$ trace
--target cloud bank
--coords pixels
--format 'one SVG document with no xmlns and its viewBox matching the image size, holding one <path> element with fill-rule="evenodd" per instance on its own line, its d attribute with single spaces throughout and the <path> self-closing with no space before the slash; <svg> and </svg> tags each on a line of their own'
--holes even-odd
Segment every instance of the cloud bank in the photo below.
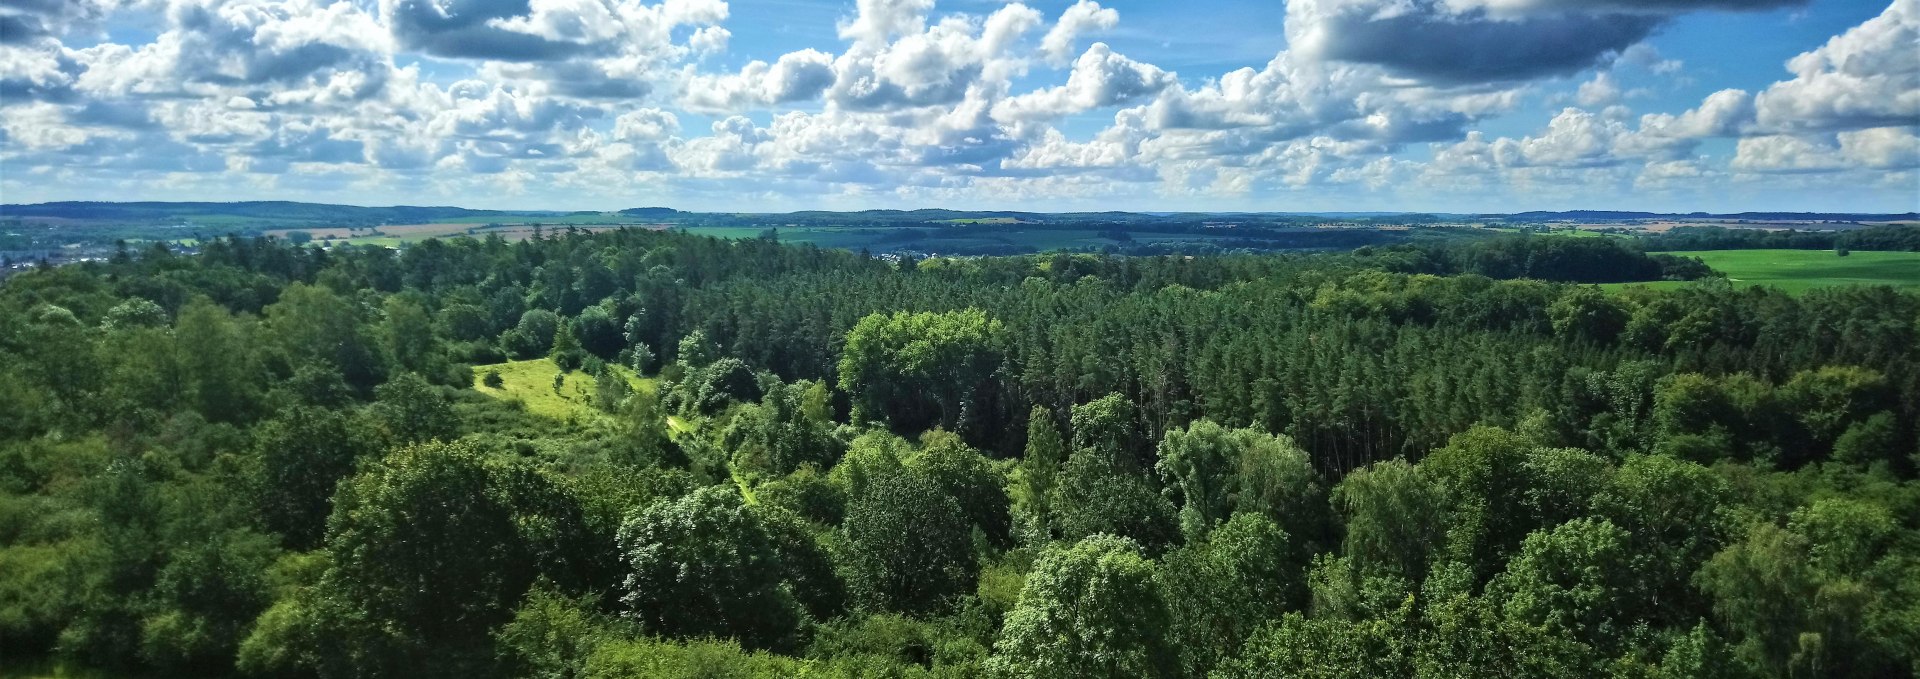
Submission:
<svg viewBox="0 0 1920 679">
<path fill-rule="evenodd" d="M 1285 43 L 1264 62 L 1223 71 L 1182 71 L 1115 46 L 1142 45 L 1118 10 L 1082 0 L 1053 15 L 1015 1 L 986 12 L 944 11 L 931 0 L 858 0 L 817 46 L 776 53 L 739 52 L 746 20 L 721 0 L 8 0 L 0 3 L 0 180 L 8 201 L 92 197 L 300 197 L 360 202 L 356 196 L 487 204 L 513 200 L 610 207 L 659 200 L 772 209 L 931 204 L 1069 209 L 1100 205 L 1299 209 L 1299 196 L 1399 205 L 1450 200 L 1557 199 L 1716 196 L 1726 189 L 1861 187 L 1885 209 L 1919 209 L 1920 0 L 1903 0 L 1780 65 L 1773 82 L 1719 89 L 1692 104 L 1636 111 L 1658 89 L 1694 77 L 1686 63 L 1661 56 L 1652 37 L 1691 14 L 1777 11 L 1801 0 L 1294 0 L 1277 10 Z M 147 42 L 124 44 L 105 37 L 119 21 L 159 26 Z"/>
</svg>

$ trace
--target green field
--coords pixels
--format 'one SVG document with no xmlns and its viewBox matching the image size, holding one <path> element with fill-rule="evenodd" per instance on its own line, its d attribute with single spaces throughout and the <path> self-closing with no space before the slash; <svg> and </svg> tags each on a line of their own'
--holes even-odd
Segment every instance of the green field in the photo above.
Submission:
<svg viewBox="0 0 1920 679">
<path fill-rule="evenodd" d="M 1920 253 L 1853 251 L 1848 257 L 1841 257 L 1829 250 L 1770 250 L 1725 250 L 1663 253 L 1680 256 L 1698 257 L 1714 270 L 1724 273 L 1732 284 L 1743 286 L 1771 286 L 1790 292 L 1801 292 L 1817 287 L 1856 284 L 1920 288 Z M 1657 288 L 1676 288 L 1690 283 L 1675 281 L 1616 284 L 1607 287 L 1642 286 Z"/>
<path fill-rule="evenodd" d="M 568 372 L 559 390 L 554 388 L 554 377 L 558 369 L 549 357 L 474 367 L 473 389 L 493 398 L 523 403 L 529 412 L 559 420 L 585 421 L 602 415 L 592 404 L 592 394 L 597 384 L 594 377 L 579 370 Z M 658 379 L 639 376 L 626 367 L 614 365 L 613 370 L 627 379 L 630 385 L 637 390 L 652 392 L 658 389 Z M 677 436 L 695 430 L 698 424 L 670 414 L 666 419 L 672 434 Z M 502 378 L 502 387 L 498 389 L 487 387 L 483 382 L 487 372 L 498 371 Z"/>
<path fill-rule="evenodd" d="M 517 400 L 524 403 L 528 412 L 560 420 L 589 418 L 598 415 L 592 404 L 592 397 L 596 384 L 594 377 L 578 370 L 568 372 L 560 389 L 554 389 L 554 376 L 560 371 L 550 358 L 542 358 L 475 367 L 473 388 L 480 393 L 505 400 Z M 638 377 L 625 367 L 613 366 L 615 371 L 626 378 L 635 389 L 651 391 L 657 387 L 657 380 Z M 486 374 L 496 371 L 501 375 L 503 384 L 499 389 L 487 387 L 483 382 Z"/>
</svg>

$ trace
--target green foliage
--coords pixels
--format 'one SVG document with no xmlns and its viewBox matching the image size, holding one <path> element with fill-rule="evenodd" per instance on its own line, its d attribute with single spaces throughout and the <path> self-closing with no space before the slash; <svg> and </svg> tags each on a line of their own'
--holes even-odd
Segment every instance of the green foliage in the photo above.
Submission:
<svg viewBox="0 0 1920 679">
<path fill-rule="evenodd" d="M 1063 470 L 1059 482 L 1047 499 L 1055 518 L 1055 531 L 1059 539 L 1074 541 L 1101 534 L 1115 535 L 1130 538 L 1152 553 L 1157 554 L 1181 541 L 1177 510 L 1140 472 L 1116 470 L 1098 454 L 1077 450 Z"/>
<path fill-rule="evenodd" d="M 811 465 L 821 468 L 831 467 L 844 454 L 846 446 L 835 432 L 833 423 L 824 412 L 812 405 L 815 393 L 822 386 L 818 383 L 801 382 L 788 385 L 776 385 L 768 388 L 759 403 L 742 405 L 733 410 L 720 436 L 723 446 L 733 452 L 732 463 L 737 470 L 775 476 L 788 474 L 804 465 Z"/>
<path fill-rule="evenodd" d="M 397 295 L 388 298 L 384 306 L 384 325 L 382 334 L 389 363 L 394 369 L 432 375 L 444 373 L 443 355 L 439 353 L 431 316 L 423 304 L 410 296 Z"/>
<path fill-rule="evenodd" d="M 583 679 L 623 679 L 637 677 L 652 679 L 774 679 L 839 677 L 848 676 L 817 663 L 769 653 L 744 651 L 737 643 L 726 641 L 669 642 L 642 639 L 621 641 L 600 645 L 589 655 L 579 676 Z"/>
<path fill-rule="evenodd" d="M 552 343 L 547 355 L 562 371 L 570 371 L 581 368 L 586 355 L 574 333 L 573 324 L 561 323 L 554 335 Z"/>
<path fill-rule="evenodd" d="M 260 510 L 267 525 L 281 534 L 289 547 L 302 550 L 317 547 L 323 537 L 336 484 L 353 473 L 357 461 L 378 449 L 378 437 L 361 417 L 335 410 L 308 406 L 295 406 L 254 428 L 254 447 L 260 457 Z"/>
<path fill-rule="evenodd" d="M 1631 598 L 1636 574 L 1630 567 L 1629 541 L 1626 533 L 1605 520 L 1581 518 L 1527 536 L 1504 573 L 1488 586 L 1490 598 L 1500 602 L 1505 618 L 1552 636 L 1568 636 L 1612 650 L 1611 646 L 1627 637 L 1633 624 Z"/>
<path fill-rule="evenodd" d="M 1362 573 L 1389 575 L 1416 581 L 1424 577 L 1432 553 L 1443 545 L 1447 528 L 1443 492 L 1424 469 L 1400 460 L 1391 460 L 1353 471 L 1332 490 L 1332 502 L 1344 519 L 1345 539 L 1342 551 Z"/>
<path fill-rule="evenodd" d="M 1636 617 L 1677 623 L 1682 611 L 1699 610 L 1698 593 L 1689 584 L 1689 577 L 1722 545 L 1726 522 L 1722 507 L 1728 495 L 1727 483 L 1699 465 L 1662 456 L 1634 456 L 1621 465 L 1609 486 L 1594 497 L 1592 514 L 1627 532 L 1626 559 L 1637 606 Z"/>
<path fill-rule="evenodd" d="M 1835 461 L 1863 466 L 1878 463 L 1901 464 L 1903 437 L 1895 417 L 1890 412 L 1880 412 L 1853 424 L 1835 441 L 1833 457 Z"/>
<path fill-rule="evenodd" d="M 501 661 L 512 676 L 546 679 L 570 679 L 581 675 L 589 656 L 603 645 L 620 641 L 625 630 L 620 621 L 599 613 L 593 596 L 573 598 L 547 587 L 536 587 L 528 595 L 523 605 L 515 611 L 512 620 L 501 626 L 496 634 Z"/>
<path fill-rule="evenodd" d="M 839 364 L 840 388 L 854 397 L 855 419 L 878 419 L 890 423 L 896 431 L 914 432 L 935 426 L 959 431 L 985 382 L 999 368 L 1002 324 L 976 309 L 944 313 L 917 313 L 873 314 L 862 319 L 848 331 Z"/>
<path fill-rule="evenodd" d="M 576 338 L 580 349 L 591 355 L 610 360 L 622 349 L 625 343 L 621 326 L 613 317 L 606 307 L 599 305 L 586 307 L 568 323 L 569 332 Z"/>
<path fill-rule="evenodd" d="M 569 589 L 607 584 L 609 555 L 591 546 L 593 538 L 579 505 L 563 487 L 528 467 L 491 462 L 470 445 L 435 443 L 399 449 L 340 486 L 325 543 L 331 562 L 318 584 L 302 596 L 275 606 L 287 627 L 255 630 L 256 636 L 302 639 L 339 635 L 337 643 L 365 648 L 337 659 L 328 654 L 311 655 L 299 663 L 325 675 L 335 662 L 346 662 L 353 673 L 417 672 L 433 666 L 435 674 L 486 663 L 491 630 L 507 620 L 536 579 L 544 576 Z"/>
<path fill-rule="evenodd" d="M 1140 438 L 1137 428 L 1135 407 L 1120 394 L 1115 393 L 1073 408 L 1071 417 L 1073 452 L 1074 459 L 1093 457 L 1088 463 L 1117 472 L 1133 472 L 1139 468 L 1136 450 Z"/>
<path fill-rule="evenodd" d="M 1018 604 L 1008 615 L 988 667 L 996 677 L 1172 677 L 1177 675 L 1176 655 L 1168 636 L 1173 621 L 1153 565 L 1130 540 L 1111 536 L 1097 536 L 1045 552 L 1027 579 Z"/>
<path fill-rule="evenodd" d="M 1890 390 L 1883 374 L 1864 368 L 1836 366 L 1798 373 L 1782 387 L 1782 398 L 1816 442 L 1830 444 L 1840 436 L 1851 423 L 1863 420 L 1872 414 L 1884 410 L 1891 402 Z"/>
<path fill-rule="evenodd" d="M 632 391 L 625 377 L 607 365 L 602 363 L 599 370 L 593 374 L 595 387 L 593 402 L 596 407 L 604 412 L 613 413 L 618 411 L 624 406 Z"/>
<path fill-rule="evenodd" d="M 435 440 L 449 440 L 454 438 L 458 425 L 450 401 L 439 389 L 417 375 L 408 372 L 375 389 L 374 415 L 383 425 L 388 436 L 399 443 L 414 443 Z"/>
<path fill-rule="evenodd" d="M 933 430 L 922 436 L 922 450 L 909 461 L 909 469 L 924 476 L 956 501 L 973 526 L 982 532 L 990 544 L 1002 548 L 1009 546 L 1011 538 L 1011 523 L 1009 499 L 1005 489 L 1006 480 L 979 452 L 969 447 L 956 435 L 940 430 Z"/>
<path fill-rule="evenodd" d="M 1409 649 L 1400 637 L 1405 624 L 1405 612 L 1395 619 L 1379 619 L 1356 622 L 1328 619 L 1309 619 L 1297 613 L 1288 613 L 1280 623 L 1266 627 L 1248 641 L 1242 655 L 1215 672 L 1213 676 L 1229 679 L 1265 679 L 1269 678 L 1338 679 L 1349 677 L 1409 676 L 1414 674 Z"/>
<path fill-rule="evenodd" d="M 557 314 L 545 309 L 533 309 L 521 314 L 514 328 L 503 334 L 500 341 L 511 356 L 522 359 L 538 357 L 550 353 L 557 338 L 561 323 Z"/>
<path fill-rule="evenodd" d="M 1182 532 L 1191 539 L 1198 538 L 1231 515 L 1242 512 L 1260 513 L 1290 529 L 1289 533 L 1305 536 L 1321 535 L 1326 499 L 1306 454 L 1287 437 L 1269 435 L 1253 429 L 1228 429 L 1203 419 L 1182 430 L 1169 430 L 1159 445 L 1157 469 L 1170 494 L 1179 499 Z"/>
<path fill-rule="evenodd" d="M 971 590 L 980 570 L 971 546 L 971 527 L 959 504 L 934 481 L 915 471 L 904 470 L 878 473 L 866 472 L 864 481 L 853 487 L 843 525 L 849 589 L 864 609 L 926 616 L 949 609 L 958 597 Z"/>
<path fill-rule="evenodd" d="M 1170 637 L 1181 658 L 1185 676 L 1205 676 L 1217 663 L 1232 656 L 1255 630 L 1289 610 L 1300 610 L 1305 604 L 1306 550 L 1292 543 L 1291 537 L 1262 513 L 1237 513 L 1209 534 L 1204 542 L 1191 543 L 1164 556 L 1158 573 L 1172 617 Z"/>
<path fill-rule="evenodd" d="M 688 370 L 683 378 L 684 402 L 686 412 L 708 415 L 714 414 L 732 403 L 751 403 L 762 398 L 763 394 L 758 380 L 751 368 L 737 358 L 728 357 L 720 359 L 702 367 Z"/>
<path fill-rule="evenodd" d="M 103 330 L 112 331 L 136 328 L 159 328 L 169 325 L 169 319 L 166 309 L 151 300 L 136 297 L 126 300 L 108 310 L 101 322 L 100 326 Z"/>
<path fill-rule="evenodd" d="M 1501 239 L 1484 247 L 1377 246 L 1351 254 L 1126 257 L 1090 253 L 888 261 L 847 252 L 638 229 L 589 233 L 554 229 L 534 240 L 422 240 L 398 251 L 339 243 L 327 250 L 236 238 L 206 239 L 192 256 L 155 250 L 12 274 L 0 290 L 0 656 L 31 669 L 58 664 L 164 676 L 971 676 L 1000 675 L 1870 677 L 1912 675 L 1920 642 L 1914 443 L 1920 432 L 1920 295 L 1888 288 L 1838 287 L 1791 295 L 1712 282 L 1674 289 L 1601 289 L 1481 276 L 1701 275 L 1697 263 L 1644 256 L 1626 239 Z M 968 224 L 911 230 L 1007 234 L 1045 224 Z M 783 241 L 817 238 L 830 227 L 782 228 Z M 1128 249 L 1154 251 L 1169 236 L 1138 233 Z M 627 366 L 662 372 L 659 381 L 627 379 Z"/>
<path fill-rule="evenodd" d="M 1625 328 L 1629 320 L 1628 312 L 1616 298 L 1594 287 L 1575 287 L 1565 293 L 1547 309 L 1555 334 L 1580 341 L 1604 344 L 1611 343 Z"/>
<path fill-rule="evenodd" d="M 370 331 L 360 311 L 348 300 L 326 288 L 293 283 L 280 293 L 279 300 L 265 309 L 267 326 L 288 362 L 295 365 L 316 362 L 329 364 L 342 375 L 347 383 L 364 394 L 380 381 L 387 371 Z M 199 342 L 190 342 L 197 350 L 230 362 L 239 354 L 226 352 Z M 183 309 L 180 324 L 187 324 L 187 312 Z"/>
<path fill-rule="evenodd" d="M 1695 576 L 1698 587 L 1712 598 L 1713 611 L 1729 627 L 1737 656 L 1755 673 L 1777 676 L 1817 675 L 1843 677 L 1893 676 L 1911 669 L 1920 656 L 1909 642 L 1920 629 L 1912 617 L 1919 600 L 1911 583 L 1920 570 L 1910 545 L 1896 545 L 1892 539 L 1897 530 L 1885 508 L 1852 500 L 1823 500 L 1795 511 L 1785 528 L 1769 522 L 1751 524 L 1744 537 L 1713 556 Z"/>
<path fill-rule="evenodd" d="M 937 620 L 930 621 L 889 614 L 878 614 L 837 622 L 820 628 L 805 655 L 830 663 L 856 676 L 918 676 L 922 667 L 930 677 L 982 677 L 988 649 L 949 623 Z"/>
<path fill-rule="evenodd" d="M 211 420 L 235 422 L 248 421 L 259 409 L 260 380 L 255 372 L 254 351 L 248 329 L 221 308 L 205 300 L 195 300 L 180 310 L 173 335 L 181 350 L 180 366 L 186 376 L 186 397 L 199 413 Z M 359 341 L 352 329 L 353 319 L 299 319 L 302 300 L 308 297 L 327 299 L 321 290 L 306 288 L 310 295 L 298 295 L 295 288 L 289 288 L 282 302 L 268 309 L 269 318 L 275 325 L 314 322 L 346 324 L 338 330 L 349 337 L 336 340 L 343 342 Z M 355 374 L 369 381 L 355 386 L 368 387 L 377 376 L 372 355 L 363 343 L 356 348 L 334 347 L 315 348 L 308 356 L 318 360 L 334 359 L 334 366 L 344 371 L 348 368 L 343 362 L 360 360 Z M 306 338 L 303 342 L 316 344 L 331 341 L 323 338 Z"/>
<path fill-rule="evenodd" d="M 1035 406 L 1030 413 L 1017 498 L 1019 505 L 1025 508 L 1038 529 L 1044 534 L 1053 521 L 1052 511 L 1048 499 L 1059 477 L 1061 464 L 1067 459 L 1067 450 L 1051 413 L 1043 407 Z"/>
<path fill-rule="evenodd" d="M 752 508 L 766 530 L 783 570 L 782 575 L 787 590 L 815 622 L 840 616 L 848 606 L 847 588 L 825 543 L 833 539 L 833 534 L 808 523 L 803 517 L 784 510 L 770 507 L 763 503 Z"/>
<path fill-rule="evenodd" d="M 661 500 L 629 518 L 619 531 L 619 546 L 628 570 L 621 599 L 628 615 L 649 632 L 675 638 L 728 638 L 754 648 L 782 648 L 791 646 L 801 610 L 781 584 L 786 571 L 769 531 L 732 488 L 717 486 L 699 489 L 677 500 Z"/>
<path fill-rule="evenodd" d="M 814 466 L 809 465 L 801 467 L 791 474 L 756 487 L 755 492 L 761 504 L 780 509 L 824 526 L 838 526 L 844 518 L 847 502 L 846 490 L 833 483 Z"/>
</svg>

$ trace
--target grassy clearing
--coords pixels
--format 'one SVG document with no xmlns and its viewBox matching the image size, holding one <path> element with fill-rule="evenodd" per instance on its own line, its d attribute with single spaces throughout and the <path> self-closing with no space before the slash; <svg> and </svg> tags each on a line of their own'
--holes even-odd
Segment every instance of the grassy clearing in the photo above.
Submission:
<svg viewBox="0 0 1920 679">
<path fill-rule="evenodd" d="M 592 395 L 596 387 L 595 378 L 581 371 L 568 372 L 559 387 L 555 387 L 555 376 L 560 370 L 550 359 L 543 358 L 475 367 L 473 388 L 480 393 L 504 400 L 519 400 L 529 412 L 558 420 L 584 420 L 603 415 L 592 405 Z M 624 366 L 612 366 L 614 371 L 626 379 L 633 388 L 651 392 L 657 388 L 657 379 L 639 377 Z M 502 387 L 497 389 L 484 385 L 485 375 L 491 371 L 497 371 L 502 379 Z M 675 427 L 671 417 L 668 425 L 678 431 L 689 428 L 684 422 Z"/>
<path fill-rule="evenodd" d="M 1698 257 L 1715 270 L 1724 273 L 1735 286 L 1769 286 L 1796 293 L 1819 287 L 1855 284 L 1920 288 L 1920 253 L 1854 251 L 1850 256 L 1841 257 L 1829 250 L 1721 250 L 1665 253 L 1682 256 Z M 1685 286 L 1687 282 L 1664 282 L 1612 284 L 1606 287 L 1642 286 L 1665 289 Z"/>
</svg>

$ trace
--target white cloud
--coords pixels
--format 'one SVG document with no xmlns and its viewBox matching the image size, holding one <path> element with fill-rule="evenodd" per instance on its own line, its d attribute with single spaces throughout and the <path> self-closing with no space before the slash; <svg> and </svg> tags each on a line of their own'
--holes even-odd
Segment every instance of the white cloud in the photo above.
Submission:
<svg viewBox="0 0 1920 679">
<path fill-rule="evenodd" d="M 1284 6 L 1286 46 L 1261 63 L 1210 71 L 1141 57 L 1156 26 L 1122 26 L 1120 11 L 1082 0 L 1051 19 L 1017 1 L 984 10 L 923 0 L 862 0 L 809 48 L 762 54 L 724 0 L 0 0 L 0 158 L 8 169 L 0 187 L 33 195 L 116 182 L 132 185 L 275 191 L 353 188 L 492 200 L 515 191 L 621 200 L 638 190 L 739 201 L 1020 201 L 1205 200 L 1201 205 L 1271 207 L 1275 197 L 1333 201 L 1411 196 L 1522 197 L 1535 204 L 1592 190 L 1719 196 L 1712 186 L 1852 186 L 1888 194 L 1909 188 L 1920 155 L 1916 1 L 1897 0 L 1884 13 L 1788 63 L 1788 79 L 1755 93 L 1724 88 L 1688 111 L 1626 109 L 1683 67 L 1644 40 L 1680 13 L 1784 6 L 1786 0 L 1293 0 Z M 120 45 L 100 29 L 123 14 L 156 20 L 151 41 Z M 1471 131 L 1494 121 L 1537 128 L 1509 138 Z M 1108 112 L 1111 124 L 1085 130 L 1086 118 Z M 1736 139 L 1727 155 L 1710 138 Z M 1419 143 L 1431 158 L 1403 153 Z M 1711 62 L 1688 75 L 1711 77 Z"/>
<path fill-rule="evenodd" d="M 1842 156 L 1853 163 L 1869 168 L 1889 170 L 1900 170 L 1920 168 L 1920 136 L 1916 136 L 1916 127 L 1886 127 L 1843 132 L 1837 135 Z"/>
<path fill-rule="evenodd" d="M 1114 52 L 1105 43 L 1095 43 L 1075 61 L 1070 77 L 1065 85 L 1008 98 L 993 108 L 993 117 L 1003 121 L 1045 120 L 1082 112 L 1097 108 L 1127 104 L 1160 91 L 1176 82 L 1174 75 L 1149 64 L 1138 62 Z"/>
<path fill-rule="evenodd" d="M 1674 139 L 1694 139 L 1733 136 L 1752 123 L 1755 115 L 1751 95 L 1742 90 L 1728 89 L 1709 95 L 1699 107 L 1676 115 L 1661 113 L 1642 116 L 1640 124 L 1641 130 L 1646 135 Z"/>
<path fill-rule="evenodd" d="M 1581 84 L 1576 91 L 1576 100 L 1580 105 L 1588 107 L 1601 107 L 1611 105 L 1619 102 L 1622 95 L 1621 88 L 1609 72 L 1602 71 L 1596 74 L 1593 79 Z"/>
<path fill-rule="evenodd" d="M 842 38 L 865 44 L 883 44 L 896 35 L 905 35 L 919 33 L 924 30 L 927 14 L 934 8 L 934 0 L 857 0 L 855 16 L 849 20 L 843 20 L 839 25 L 839 34 Z"/>
<path fill-rule="evenodd" d="M 1920 0 L 1896 0 L 1880 15 L 1829 40 L 1825 45 L 1791 59 L 1786 65 L 1796 78 L 1774 84 L 1756 97 L 1759 126 L 1774 131 L 1858 129 L 1891 125 L 1920 123 L 1920 33 Z"/>
<path fill-rule="evenodd" d="M 1119 22 L 1118 12 L 1109 8 L 1104 8 L 1092 0 L 1079 0 L 1069 7 L 1041 40 L 1041 50 L 1048 62 L 1057 65 L 1065 65 L 1072 56 L 1075 41 L 1080 35 L 1112 30 Z"/>
<path fill-rule="evenodd" d="M 808 49 L 783 55 L 773 64 L 757 60 L 749 63 L 739 73 L 718 76 L 694 75 L 685 86 L 681 102 L 688 110 L 713 113 L 725 113 L 815 99 L 835 81 L 832 56 L 816 50 Z"/>
</svg>

